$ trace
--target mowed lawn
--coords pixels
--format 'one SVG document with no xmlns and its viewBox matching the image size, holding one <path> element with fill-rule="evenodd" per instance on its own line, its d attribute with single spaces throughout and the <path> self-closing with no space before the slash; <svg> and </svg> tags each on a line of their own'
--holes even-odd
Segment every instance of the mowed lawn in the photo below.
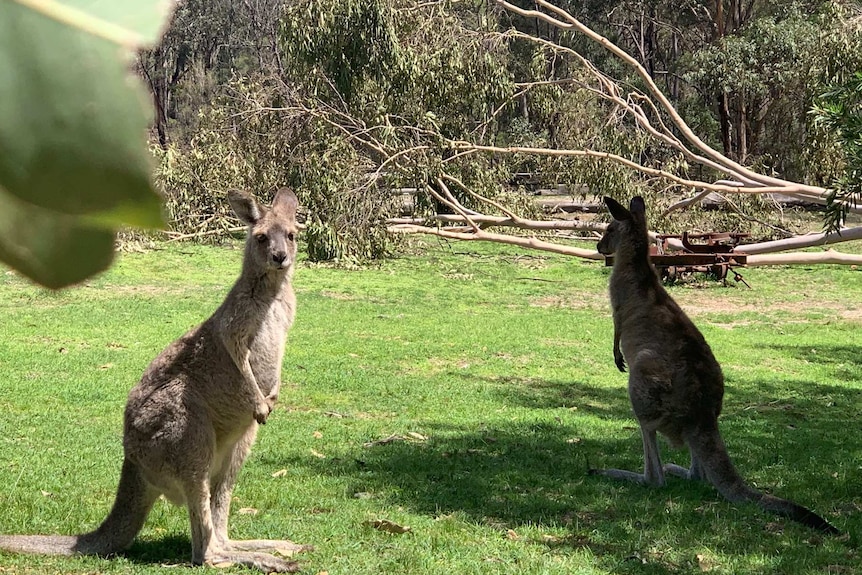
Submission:
<svg viewBox="0 0 862 575">
<path fill-rule="evenodd" d="M 862 522 L 862 270 L 829 266 L 744 270 L 750 289 L 698 279 L 669 289 L 700 327 L 724 368 L 727 384 L 721 428 L 732 457 L 745 478 L 760 488 L 810 507 L 849 535 L 831 539 L 748 506 L 727 503 L 710 487 L 673 478 L 659 490 L 586 475 L 587 465 L 641 469 L 641 439 L 626 396 L 626 377 L 613 366 L 611 317 L 606 292 L 609 270 L 597 263 L 488 245 L 423 241 L 381 264 L 347 269 L 301 262 L 294 276 L 299 312 L 288 342 L 280 404 L 261 433 L 234 492 L 231 529 L 234 538 L 290 538 L 316 547 L 301 556 L 303 572 L 338 574 L 806 573 L 862 574 L 859 540 Z M 0 533 L 76 533 L 96 527 L 112 504 L 122 456 L 121 425 L 125 396 L 160 349 L 214 311 L 239 272 L 240 246 L 210 247 L 175 244 L 123 255 L 108 273 L 74 289 L 52 294 L 1 270 L 0 278 Z M 187 512 L 159 501 L 133 548 L 119 558 L 54 558 L 0 554 L 0 573 L 185 573 L 191 563 Z M 663 446 L 664 460 L 687 464 L 688 455 Z"/>
</svg>

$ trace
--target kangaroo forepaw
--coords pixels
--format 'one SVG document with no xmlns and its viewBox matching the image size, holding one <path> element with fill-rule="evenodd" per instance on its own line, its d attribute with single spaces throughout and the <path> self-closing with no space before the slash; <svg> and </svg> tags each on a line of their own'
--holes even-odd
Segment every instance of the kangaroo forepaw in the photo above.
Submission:
<svg viewBox="0 0 862 575">
<path fill-rule="evenodd" d="M 273 406 L 269 402 L 265 401 L 256 406 L 254 413 L 254 417 L 257 422 L 262 425 L 266 423 L 268 417 L 272 410 Z"/>
<path fill-rule="evenodd" d="M 622 354 L 615 354 L 614 358 L 616 366 L 620 372 L 626 372 L 626 363 Z"/>
</svg>

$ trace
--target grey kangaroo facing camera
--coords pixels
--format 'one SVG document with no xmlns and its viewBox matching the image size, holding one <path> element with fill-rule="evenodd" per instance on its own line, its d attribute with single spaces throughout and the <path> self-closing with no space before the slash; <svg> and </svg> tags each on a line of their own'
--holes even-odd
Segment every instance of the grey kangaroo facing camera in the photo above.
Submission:
<svg viewBox="0 0 862 575">
<path fill-rule="evenodd" d="M 298 570 L 296 562 L 277 557 L 269 552 L 306 549 L 289 541 L 265 540 L 234 541 L 228 538 L 228 519 L 231 495 L 239 471 L 255 440 L 259 424 L 265 423 L 277 399 L 281 383 L 281 368 L 287 332 L 294 319 L 296 301 L 291 281 L 297 250 L 296 195 L 285 187 L 277 192 L 270 208 L 262 205 L 246 192 L 230 191 L 227 197 L 236 215 L 249 227 L 241 274 L 221 305 L 210 318 L 168 346 L 149 365 L 138 384 L 129 393 L 124 416 L 124 458 L 115 502 L 107 518 L 95 531 L 75 536 L 30 535 L 0 535 L 0 549 L 14 552 L 62 555 L 113 555 L 129 548 L 160 494 L 189 510 L 193 564 L 240 564 L 268 572 L 290 572 Z"/>
</svg>

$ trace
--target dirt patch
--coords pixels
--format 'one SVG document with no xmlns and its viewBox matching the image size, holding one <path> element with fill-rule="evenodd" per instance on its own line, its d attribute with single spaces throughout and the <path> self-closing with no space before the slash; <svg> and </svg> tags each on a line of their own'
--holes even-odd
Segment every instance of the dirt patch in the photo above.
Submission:
<svg viewBox="0 0 862 575">
<path fill-rule="evenodd" d="M 530 306 L 534 307 L 549 308 L 559 308 L 581 310 L 605 310 L 609 309 L 609 302 L 606 295 L 602 295 L 587 293 L 580 293 L 568 295 L 553 295 L 530 299 Z"/>
<path fill-rule="evenodd" d="M 547 257 L 524 254 L 515 256 L 512 261 L 522 269 L 535 270 L 541 270 L 547 268 Z"/>
<path fill-rule="evenodd" d="M 810 312 L 820 312 L 831 318 L 862 324 L 862 305 L 844 302 L 823 300 L 809 301 L 777 301 L 765 299 L 761 302 L 753 302 L 737 295 L 730 290 L 693 289 L 671 294 L 685 312 L 692 318 L 721 314 L 728 315 L 748 314 L 757 315 L 770 315 L 779 313 L 785 316 L 798 316 L 800 322 L 810 321 Z M 529 303 L 533 307 L 581 310 L 588 310 L 610 314 L 610 304 L 606 294 L 584 293 L 571 293 L 573 294 L 554 295 L 532 298 Z M 758 322 L 749 318 L 720 318 L 724 321 L 708 321 L 712 325 L 726 329 L 731 329 L 748 326 Z M 794 322 L 792 318 L 783 321 Z"/>
<path fill-rule="evenodd" d="M 166 285 L 150 285 L 152 284 L 139 285 L 106 284 L 102 286 L 98 286 L 87 285 L 86 287 L 114 296 L 152 296 L 173 295 L 185 293 L 192 290 L 185 288 L 179 288 Z"/>
<path fill-rule="evenodd" d="M 858 307 L 857 308 L 845 309 L 839 309 L 839 313 L 842 318 L 849 321 L 862 324 L 862 308 Z"/>
<path fill-rule="evenodd" d="M 760 304 L 748 303 L 736 298 L 721 297 L 717 298 L 707 293 L 687 293 L 685 294 L 674 294 L 674 298 L 687 314 L 691 316 L 719 313 L 741 313 L 750 312 L 757 313 L 782 309 L 780 304 Z M 785 311 L 797 311 L 786 304 Z"/>
<path fill-rule="evenodd" d="M 328 290 L 323 290 L 320 292 L 320 296 L 341 301 L 355 301 L 358 299 L 355 295 L 345 293 Z"/>
<path fill-rule="evenodd" d="M 780 312 L 802 316 L 811 311 L 818 311 L 843 320 L 862 323 L 862 307 L 858 306 L 849 307 L 842 302 L 818 300 L 814 302 L 808 302 L 802 301 L 794 302 L 767 300 L 761 303 L 744 302 L 741 298 L 724 296 L 712 297 L 708 291 L 701 293 L 696 292 L 681 294 L 674 294 L 675 299 L 687 314 L 692 317 L 696 317 L 711 314 L 737 314 L 746 313 L 763 314 Z M 712 323 L 717 326 L 730 328 L 750 325 L 752 321 L 740 320 L 727 323 Z"/>
</svg>

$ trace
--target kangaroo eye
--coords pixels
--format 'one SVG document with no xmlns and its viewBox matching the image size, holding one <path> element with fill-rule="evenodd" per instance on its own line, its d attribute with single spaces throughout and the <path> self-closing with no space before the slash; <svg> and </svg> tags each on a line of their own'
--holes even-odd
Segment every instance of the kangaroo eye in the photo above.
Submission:
<svg viewBox="0 0 862 575">
<path fill-rule="evenodd" d="M 288 240 L 292 242 L 295 240 L 295 235 L 293 232 L 289 232 L 287 236 Z"/>
<path fill-rule="evenodd" d="M 264 234 L 259 234 L 256 236 L 256 240 L 260 243 L 263 243 L 267 241 L 268 237 Z"/>
</svg>

